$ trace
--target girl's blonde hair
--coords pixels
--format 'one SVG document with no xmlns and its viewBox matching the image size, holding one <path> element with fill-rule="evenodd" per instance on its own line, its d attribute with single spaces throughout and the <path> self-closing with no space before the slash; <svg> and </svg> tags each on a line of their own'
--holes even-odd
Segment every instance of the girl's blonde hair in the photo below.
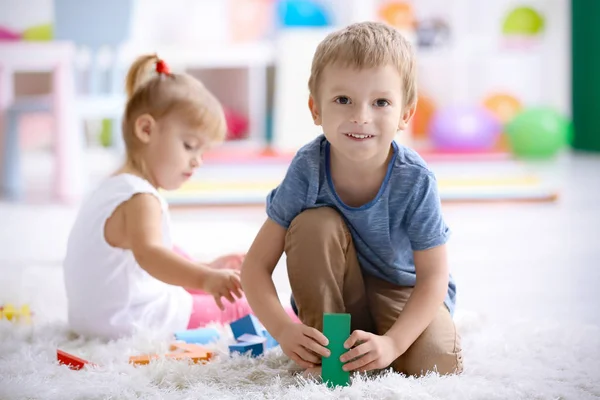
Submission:
<svg viewBox="0 0 600 400">
<path fill-rule="evenodd" d="M 192 128 L 202 130 L 210 142 L 219 142 L 224 140 L 227 129 L 223 108 L 214 95 L 198 80 L 186 74 L 176 74 L 168 72 L 164 63 L 156 54 L 149 54 L 138 57 L 131 66 L 126 76 L 126 92 L 128 98 L 123 118 L 122 129 L 127 155 L 127 161 L 136 167 L 143 168 L 139 159 L 139 150 L 143 145 L 135 133 L 135 122 L 141 115 L 148 114 L 158 121 L 166 117 L 175 117 L 187 124 Z"/>
</svg>

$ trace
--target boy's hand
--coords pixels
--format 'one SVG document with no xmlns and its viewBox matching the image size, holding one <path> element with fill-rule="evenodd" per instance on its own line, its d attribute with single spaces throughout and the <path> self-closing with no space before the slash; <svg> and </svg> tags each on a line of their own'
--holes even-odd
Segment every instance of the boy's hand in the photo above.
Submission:
<svg viewBox="0 0 600 400">
<path fill-rule="evenodd" d="M 213 261 L 209 264 L 211 268 L 218 269 L 226 269 L 241 270 L 242 264 L 245 258 L 245 254 L 228 254 L 230 255 L 225 255 L 218 258 Z"/>
<path fill-rule="evenodd" d="M 234 295 L 241 299 L 242 295 L 242 290 L 240 276 L 240 271 L 224 269 L 222 270 L 217 270 L 211 271 L 206 278 L 204 286 L 204 290 L 213 296 L 218 307 L 222 310 L 225 310 L 220 297 L 224 297 L 231 302 L 229 303 L 234 303 L 235 301 Z"/>
<path fill-rule="evenodd" d="M 381 336 L 356 329 L 344 343 L 344 348 L 351 349 L 340 357 L 341 362 L 348 363 L 342 368 L 346 371 L 356 371 L 363 372 L 376 369 L 380 369 L 388 367 L 391 363 L 403 353 L 399 350 L 391 337 L 387 336 Z"/>
<path fill-rule="evenodd" d="M 300 323 L 289 322 L 282 330 L 277 339 L 284 353 L 298 364 L 301 368 L 313 368 L 321 363 L 321 356 L 326 357 L 330 356 L 330 351 L 325 347 L 328 343 L 328 339 L 318 330 Z"/>
</svg>

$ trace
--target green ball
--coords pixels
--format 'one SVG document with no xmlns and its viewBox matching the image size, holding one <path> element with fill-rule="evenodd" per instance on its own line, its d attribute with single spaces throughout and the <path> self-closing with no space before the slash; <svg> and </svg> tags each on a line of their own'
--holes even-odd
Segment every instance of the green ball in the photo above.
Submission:
<svg viewBox="0 0 600 400">
<path fill-rule="evenodd" d="M 511 11 L 505 19 L 502 30 L 505 35 L 530 35 L 532 36 L 541 33 L 544 27 L 544 19 L 537 11 L 530 7 L 518 7 Z"/>
<path fill-rule="evenodd" d="M 512 150 L 517 156 L 525 158 L 550 158 L 557 154 L 561 149 L 565 147 L 571 134 L 571 125 L 566 118 L 551 108 L 547 107 L 537 107 L 524 110 L 506 125 L 506 130 Z"/>
</svg>

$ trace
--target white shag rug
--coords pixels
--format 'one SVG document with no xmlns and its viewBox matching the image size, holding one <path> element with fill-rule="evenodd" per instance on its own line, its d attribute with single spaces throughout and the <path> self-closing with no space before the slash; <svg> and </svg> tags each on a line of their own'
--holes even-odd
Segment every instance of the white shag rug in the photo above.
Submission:
<svg viewBox="0 0 600 400">
<path fill-rule="evenodd" d="M 169 342 L 147 336 L 106 343 L 73 337 L 62 322 L 22 328 L 0 320 L 0 400 L 21 399 L 212 399 L 458 399 L 462 400 L 479 399 L 567 399 L 580 400 L 600 398 L 600 327 L 526 321 L 496 324 L 476 315 L 457 313 L 456 320 L 463 337 L 465 372 L 459 376 L 441 377 L 433 374 L 419 379 L 409 378 L 393 373 L 384 373 L 369 377 L 355 375 L 351 386 L 332 390 L 315 381 L 307 381 L 300 377 L 292 362 L 288 361 L 278 347 L 261 359 L 227 355 L 227 345 L 231 339 L 230 330 L 221 327 L 224 337 L 212 347 L 219 356 L 205 366 L 173 361 L 161 360 L 147 366 L 135 367 L 127 363 L 129 355 L 166 351 Z M 73 371 L 56 363 L 57 347 L 98 364 L 96 368 Z"/>
</svg>

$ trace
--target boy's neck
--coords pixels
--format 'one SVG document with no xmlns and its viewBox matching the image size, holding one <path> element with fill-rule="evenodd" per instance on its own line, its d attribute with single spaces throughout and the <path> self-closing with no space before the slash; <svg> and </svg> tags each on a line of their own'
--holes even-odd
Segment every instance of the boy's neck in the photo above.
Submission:
<svg viewBox="0 0 600 400">
<path fill-rule="evenodd" d="M 390 160 L 394 152 L 391 144 L 388 151 L 389 152 L 380 154 L 370 159 L 358 162 L 347 158 L 336 152 L 334 148 L 330 146 L 330 170 L 335 172 L 336 177 L 344 179 L 346 177 L 350 177 L 356 180 L 371 179 L 375 176 L 379 176 L 383 172 L 384 176 Z"/>
</svg>

